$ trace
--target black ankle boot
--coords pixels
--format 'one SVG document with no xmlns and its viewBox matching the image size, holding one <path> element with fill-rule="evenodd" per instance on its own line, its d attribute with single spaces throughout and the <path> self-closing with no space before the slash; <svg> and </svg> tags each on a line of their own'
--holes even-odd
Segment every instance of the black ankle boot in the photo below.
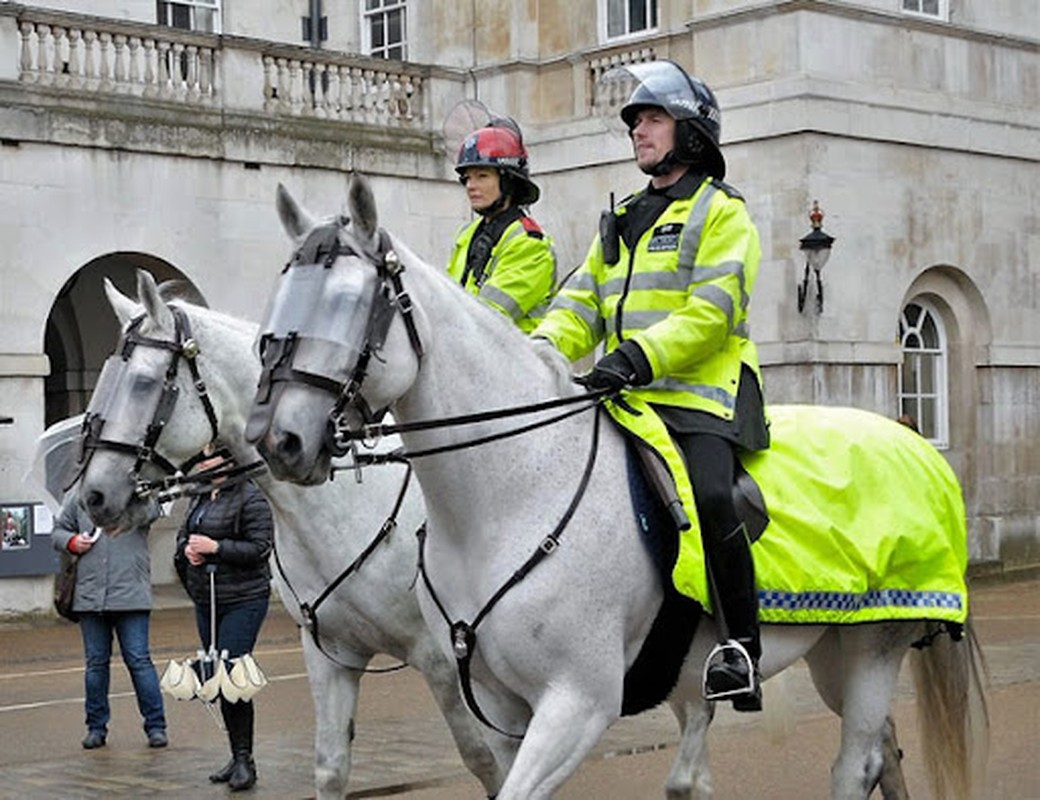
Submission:
<svg viewBox="0 0 1040 800">
<path fill-rule="evenodd" d="M 231 777 L 236 761 L 233 756 L 227 763 L 226 765 L 219 770 L 209 775 L 209 781 L 215 783 L 227 783 Z"/>
<path fill-rule="evenodd" d="M 252 756 L 247 753 L 241 753 L 234 756 L 232 767 L 232 771 L 228 781 L 229 788 L 233 791 L 241 791 L 251 788 L 256 782 L 257 778 L 257 774 L 254 762 Z"/>
</svg>

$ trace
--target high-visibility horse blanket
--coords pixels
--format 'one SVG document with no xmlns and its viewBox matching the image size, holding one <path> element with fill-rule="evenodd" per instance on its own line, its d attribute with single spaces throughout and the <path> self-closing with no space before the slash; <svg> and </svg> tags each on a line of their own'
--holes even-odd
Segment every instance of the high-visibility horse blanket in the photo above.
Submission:
<svg viewBox="0 0 1040 800">
<path fill-rule="evenodd" d="M 752 547 L 762 622 L 842 624 L 901 619 L 926 619 L 963 623 L 967 616 L 967 538 L 964 502 L 958 480 L 944 457 L 923 437 L 903 425 L 874 413 L 852 408 L 798 405 L 769 406 L 771 445 L 767 451 L 741 454 L 740 460 L 763 493 L 771 521 Z M 659 418 L 646 403 L 626 394 L 624 404 L 607 403 L 613 419 L 651 445 L 667 463 L 692 526 L 680 534 L 679 552 L 671 575 L 677 589 L 711 611 L 700 531 L 686 465 Z M 689 467 L 711 469 L 711 464 Z"/>
</svg>

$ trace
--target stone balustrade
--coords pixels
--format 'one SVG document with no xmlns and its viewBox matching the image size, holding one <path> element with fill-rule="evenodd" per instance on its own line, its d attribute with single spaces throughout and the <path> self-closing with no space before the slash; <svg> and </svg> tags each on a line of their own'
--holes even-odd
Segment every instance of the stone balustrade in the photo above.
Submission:
<svg viewBox="0 0 1040 800">
<path fill-rule="evenodd" d="M 220 52 L 216 37 L 202 37 L 186 32 L 154 26 L 149 29 L 92 18 L 72 19 L 68 16 L 28 10 L 19 16 L 18 29 L 20 37 L 18 78 L 22 82 L 44 87 L 56 87 L 86 94 L 114 94 L 155 98 L 184 103 L 216 103 L 218 94 L 216 80 Z"/>
<path fill-rule="evenodd" d="M 17 80 L 24 85 L 59 90 L 97 99 L 115 96 L 138 97 L 178 104 L 198 105 L 233 111 L 258 112 L 277 117 L 304 117 L 421 130 L 427 125 L 426 100 L 430 68 L 229 36 L 222 37 L 165 27 L 21 7 L 0 9 L 2 16 L 13 16 L 17 33 Z M 457 93 L 459 79 L 447 76 L 448 85 L 435 92 L 437 97 Z M 10 36 L 0 39 L 0 53 L 11 50 Z"/>
</svg>

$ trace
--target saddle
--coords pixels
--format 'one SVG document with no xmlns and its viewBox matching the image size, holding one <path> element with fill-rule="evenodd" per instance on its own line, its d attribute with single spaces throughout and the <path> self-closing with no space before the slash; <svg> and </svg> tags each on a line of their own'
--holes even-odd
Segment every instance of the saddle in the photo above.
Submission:
<svg viewBox="0 0 1040 800">
<path fill-rule="evenodd" d="M 687 530 L 692 526 L 685 511 L 672 475 L 655 450 L 643 440 L 629 433 L 627 437 L 650 487 L 667 510 L 678 530 Z M 733 500 L 738 518 L 744 523 L 750 540 L 754 542 L 761 536 L 770 521 L 763 493 L 754 479 L 737 459 L 732 492 Z"/>
</svg>

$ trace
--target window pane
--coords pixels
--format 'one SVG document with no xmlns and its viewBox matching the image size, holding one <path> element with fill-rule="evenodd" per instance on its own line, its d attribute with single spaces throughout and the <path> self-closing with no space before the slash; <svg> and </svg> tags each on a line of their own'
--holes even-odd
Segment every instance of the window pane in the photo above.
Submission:
<svg viewBox="0 0 1040 800">
<path fill-rule="evenodd" d="M 384 47 L 385 43 L 384 32 L 384 19 L 382 15 L 377 15 L 371 19 L 371 43 L 373 52 Z"/>
<path fill-rule="evenodd" d="M 389 48 L 387 52 L 387 58 L 391 60 L 404 60 L 404 49 L 400 46 L 394 46 Z"/>
<path fill-rule="evenodd" d="M 389 43 L 400 44 L 403 40 L 403 10 L 395 10 L 387 14 L 388 29 L 387 40 Z"/>
<path fill-rule="evenodd" d="M 629 0 L 630 4 L 629 11 L 629 32 L 635 32 L 645 30 L 647 25 L 645 0 Z"/>
<path fill-rule="evenodd" d="M 650 18 L 649 27 L 654 28 L 658 27 L 658 5 L 657 0 L 649 0 Z"/>
<path fill-rule="evenodd" d="M 197 8 L 195 13 L 196 25 L 196 30 L 203 32 L 207 32 L 211 33 L 215 32 L 215 24 L 216 14 L 214 10 Z"/>
<path fill-rule="evenodd" d="M 191 10 L 189 6 L 179 5 L 172 5 L 172 19 L 170 24 L 174 27 L 186 30 L 191 30 Z"/>
<path fill-rule="evenodd" d="M 908 304 L 903 312 L 907 322 L 910 327 L 916 327 L 918 324 L 918 320 L 922 310 L 921 306 L 914 304 Z"/>
<path fill-rule="evenodd" d="M 919 368 L 919 362 L 917 356 L 910 354 L 906 354 L 902 370 L 902 390 L 904 394 L 916 394 L 918 390 L 917 372 Z"/>
<path fill-rule="evenodd" d="M 921 331 L 925 347 L 932 349 L 938 349 L 940 345 L 939 336 L 934 319 L 932 318 L 931 314 L 926 314 L 922 320 Z"/>
<path fill-rule="evenodd" d="M 380 0 L 366 0 L 366 10 L 370 11 L 379 8 Z"/>
<path fill-rule="evenodd" d="M 935 356 L 921 354 L 919 365 L 920 392 L 927 394 L 935 394 L 936 390 L 936 360 Z"/>
<path fill-rule="evenodd" d="M 937 411 L 937 401 L 933 398 L 922 398 L 920 402 L 920 416 L 917 418 L 920 432 L 927 438 L 933 439 L 937 437 L 938 432 Z"/>
<path fill-rule="evenodd" d="M 625 0 L 607 0 L 607 33 L 609 37 L 623 36 L 626 32 L 625 27 Z"/>
<path fill-rule="evenodd" d="M 924 0 L 921 4 L 923 13 L 938 16 L 939 12 L 939 4 L 938 0 Z"/>
</svg>

